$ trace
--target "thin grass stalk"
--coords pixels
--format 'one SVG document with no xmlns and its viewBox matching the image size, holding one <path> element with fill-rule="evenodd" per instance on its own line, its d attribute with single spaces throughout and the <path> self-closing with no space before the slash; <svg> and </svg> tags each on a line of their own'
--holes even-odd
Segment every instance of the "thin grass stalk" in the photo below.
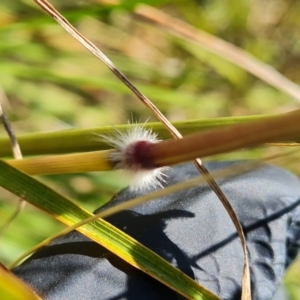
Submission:
<svg viewBox="0 0 300 300">
<path fill-rule="evenodd" d="M 10 122 L 3 110 L 1 103 L 0 104 L 0 118 L 7 134 L 9 138 L 11 149 L 14 157 L 16 161 L 21 161 L 23 157 L 22 154 L 18 141 Z M 0 229 L 0 238 L 4 235 L 8 228 L 12 223 L 15 220 L 25 207 L 26 203 L 27 202 L 21 199 L 20 199 L 17 205 L 14 213 L 6 220 L 4 224 Z"/>
<path fill-rule="evenodd" d="M 280 140 L 300 140 L 300 109 L 292 112 L 266 119 L 213 129 L 193 134 L 186 136 L 181 139 L 169 140 L 158 143 L 150 144 L 143 159 L 152 165 L 157 167 L 170 166 L 192 160 L 199 156 L 205 157 L 228 152 L 244 148 L 252 147 Z M 31 175 L 75 173 L 113 170 L 114 166 L 110 160 L 110 155 L 114 150 L 107 151 L 97 151 L 64 155 L 48 156 L 26 158 L 22 160 L 8 160 L 7 162 L 18 169 Z M 294 144 L 299 146 L 300 144 Z"/>
<path fill-rule="evenodd" d="M 18 136 L 18 141 L 22 150 L 23 155 L 33 155 L 56 154 L 75 152 L 81 152 L 102 150 L 106 150 L 111 148 L 105 141 L 95 137 L 102 135 L 110 135 L 116 130 L 124 133 L 134 126 L 143 126 L 146 130 L 151 129 L 154 133 L 158 134 L 158 138 L 162 140 L 168 139 L 172 137 L 168 131 L 161 123 L 153 122 L 154 123 L 136 124 L 128 124 L 109 126 L 102 126 L 94 128 L 84 129 L 70 129 L 52 132 L 23 134 Z M 194 120 L 176 121 L 171 123 L 183 134 L 183 136 L 204 130 L 242 123 L 250 121 L 261 120 L 268 119 L 277 115 L 255 115 L 253 116 L 231 117 L 226 117 L 211 119 Z M 6 137 L 0 137 L 0 157 L 7 157 L 11 156 L 11 148 L 9 139 Z"/>
</svg>

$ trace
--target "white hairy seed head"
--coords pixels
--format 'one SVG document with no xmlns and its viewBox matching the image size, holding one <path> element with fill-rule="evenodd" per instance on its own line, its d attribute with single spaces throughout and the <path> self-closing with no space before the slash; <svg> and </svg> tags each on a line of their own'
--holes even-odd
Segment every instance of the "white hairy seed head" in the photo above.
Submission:
<svg viewBox="0 0 300 300">
<path fill-rule="evenodd" d="M 157 134 L 153 133 L 151 129 L 145 129 L 144 126 L 139 126 L 137 125 L 130 127 L 126 132 L 115 129 L 115 134 L 109 136 L 101 135 L 101 139 L 112 146 L 115 149 L 109 157 L 110 161 L 115 167 L 116 170 L 121 170 L 123 174 L 130 177 L 131 181 L 131 189 L 140 191 L 145 190 L 154 189 L 159 187 L 163 187 L 161 183 L 165 181 L 163 177 L 167 175 L 163 173 L 170 167 L 165 167 L 155 168 L 152 163 L 152 162 L 147 159 L 145 154 L 149 146 L 154 143 L 161 141 L 157 138 Z"/>
</svg>

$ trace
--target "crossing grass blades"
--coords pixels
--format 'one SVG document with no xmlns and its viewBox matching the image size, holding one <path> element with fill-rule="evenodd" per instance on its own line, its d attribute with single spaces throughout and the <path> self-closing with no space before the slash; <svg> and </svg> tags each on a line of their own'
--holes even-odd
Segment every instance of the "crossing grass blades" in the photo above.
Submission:
<svg viewBox="0 0 300 300">
<path fill-rule="evenodd" d="M 12 166 L 32 174 L 37 174 L 36 170 L 40 170 L 39 174 L 50 173 L 47 169 L 43 170 L 43 166 L 50 166 L 53 161 L 61 162 L 64 169 L 64 162 L 68 161 L 72 167 L 79 157 L 86 159 L 85 169 L 79 171 L 96 171 L 89 169 L 97 155 L 104 170 L 113 169 L 126 169 L 138 177 L 143 177 L 145 172 L 152 177 L 149 184 L 148 176 L 146 181 L 148 186 L 145 190 L 161 184 L 166 171 L 165 167 L 194 159 L 195 165 L 211 188 L 225 207 L 239 235 L 244 254 L 243 273 L 241 280 L 242 291 L 241 299 L 251 299 L 250 275 L 247 249 L 243 229 L 231 204 L 211 174 L 198 157 L 202 157 L 246 147 L 251 147 L 265 143 L 299 140 L 300 111 L 296 111 L 260 121 L 197 133 L 183 138 L 177 130 L 149 99 L 142 94 L 113 64 L 99 49 L 83 36 L 62 16 L 47 1 L 34 1 L 39 5 L 65 29 L 84 46 L 107 65 L 110 70 L 150 109 L 157 118 L 167 129 L 175 139 L 161 142 L 146 129 L 138 127 L 134 130 L 123 133 L 118 132 L 118 137 L 102 136 L 115 148 L 101 153 L 74 154 L 58 157 L 30 158 L 22 160 L 8 161 Z M 58 203 L 45 207 L 40 207 L 55 216 L 70 227 L 39 245 L 36 249 L 47 244 L 54 239 L 75 229 L 97 242 L 132 265 L 138 268 L 187 298 L 196 299 L 216 299 L 216 296 L 179 271 L 173 268 L 157 255 L 148 251 L 145 247 L 139 244 L 133 256 L 131 252 L 137 242 L 99 218 L 104 216 L 102 212 L 98 216 L 93 216 L 88 212 L 77 207 L 71 202 L 25 174 L 19 173 L 8 165 L 3 163 L 2 168 L 17 178 L 14 186 L 3 179 L 1 184 L 22 198 L 38 206 L 41 206 L 40 192 L 43 191 L 44 201 L 48 201 L 47 196 L 57 199 Z M 21 183 L 33 184 L 37 190 L 23 195 L 22 189 L 16 187 Z M 112 232 L 113 237 L 104 232 L 94 232 L 93 224 L 88 222 L 96 221 L 99 227 Z M 169 194 L 169 188 L 151 194 L 148 199 Z M 63 216 L 63 210 L 69 207 L 75 213 L 73 218 Z M 152 264 L 144 259 L 142 254 L 146 254 L 151 256 Z M 259 163 L 253 163 L 249 169 L 258 168 Z M 197 185 L 201 181 L 197 180 L 186 186 Z M 120 241 L 126 241 L 127 245 L 123 249 Z M 136 186 L 141 187 L 145 182 L 137 182 Z M 158 263 L 162 267 L 158 270 L 154 270 Z M 173 276 L 169 277 L 168 273 L 172 272 Z M 36 167 L 32 167 L 35 159 Z M 141 203 L 146 199 L 138 199 Z M 31 166 L 31 170 L 25 169 Z M 184 187 L 179 185 L 180 190 Z M 119 209 L 124 210 L 125 206 Z"/>
</svg>

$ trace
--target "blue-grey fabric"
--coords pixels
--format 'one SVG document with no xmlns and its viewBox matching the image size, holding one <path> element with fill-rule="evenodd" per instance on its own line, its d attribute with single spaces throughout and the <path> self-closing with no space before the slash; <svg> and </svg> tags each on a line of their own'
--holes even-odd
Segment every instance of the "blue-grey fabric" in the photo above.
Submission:
<svg viewBox="0 0 300 300">
<path fill-rule="evenodd" d="M 189 276 L 199 282 L 225 300 L 239 299 L 243 264 L 243 255 L 241 245 L 232 222 L 224 208 L 211 189 L 206 184 L 137 206 L 107 218 L 108 221 L 160 255 Z M 271 300 L 279 286 L 286 268 L 295 258 L 299 250 L 300 236 L 300 183 L 296 176 L 286 170 L 270 165 L 265 165 L 251 172 L 218 182 L 234 208 L 243 226 L 247 240 L 251 267 L 253 300 Z M 181 296 L 145 274 L 129 265 L 99 245 L 77 232 L 72 232 L 39 251 L 21 265 L 13 270 L 15 274 L 29 284 L 43 297 L 54 300 L 71 299 L 75 300 L 88 299 L 106 300 L 111 299 L 137 299 L 150 300 L 183 299 Z M 192 164 L 184 164 L 168 170 L 167 185 L 172 184 L 200 175 Z M 139 193 L 126 189 L 115 195 L 109 204 L 99 210 L 101 210 L 140 195 Z M 211 171 L 230 166 L 241 162 L 210 162 L 205 165 Z"/>
</svg>

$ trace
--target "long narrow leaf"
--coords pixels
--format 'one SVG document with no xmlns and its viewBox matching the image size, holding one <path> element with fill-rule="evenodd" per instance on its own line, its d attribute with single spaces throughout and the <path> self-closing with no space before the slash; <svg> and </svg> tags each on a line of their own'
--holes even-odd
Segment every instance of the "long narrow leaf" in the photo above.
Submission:
<svg viewBox="0 0 300 300">
<path fill-rule="evenodd" d="M 96 128 L 84 129 L 73 129 L 54 132 L 27 134 L 17 137 L 24 156 L 25 155 L 31 155 L 52 154 L 89 151 L 104 150 L 112 148 L 98 138 L 95 134 L 106 135 L 114 134 L 115 129 L 123 131 L 134 125 L 124 124 L 126 125 L 108 126 L 104 126 Z M 247 122 L 248 121 L 267 119 L 275 116 L 267 115 L 260 116 L 232 117 L 210 119 L 173 122 L 173 124 L 183 135 L 194 133 L 202 130 Z M 159 138 L 164 139 L 170 138 L 171 136 L 161 123 L 151 123 L 143 124 L 146 129 L 150 128 L 159 135 Z M 2 137 L 0 140 L 0 156 L 11 156 L 11 149 L 9 141 L 7 137 Z"/>
<path fill-rule="evenodd" d="M 77 230 L 100 244 L 132 265 L 140 269 L 168 286 L 189 299 L 197 299 L 201 300 L 218 299 L 215 295 L 210 292 L 183 273 L 172 266 L 159 256 L 136 241 L 132 238 L 102 219 L 98 219 L 96 222 L 85 224 Z M 68 225 L 73 225 L 93 215 L 89 212 L 79 207 L 74 203 L 38 181 L 30 176 L 15 169 L 4 162 L 0 160 L 0 185 L 20 197 L 26 200 L 32 204 L 44 210 L 52 215 L 62 222 Z"/>
</svg>

